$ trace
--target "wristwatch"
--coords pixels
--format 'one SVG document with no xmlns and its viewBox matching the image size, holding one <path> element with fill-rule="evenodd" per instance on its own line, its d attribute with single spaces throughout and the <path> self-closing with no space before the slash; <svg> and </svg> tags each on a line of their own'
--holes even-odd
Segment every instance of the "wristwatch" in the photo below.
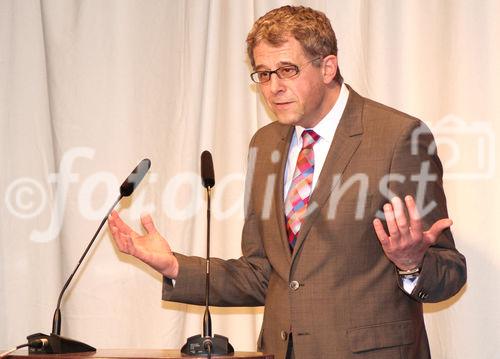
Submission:
<svg viewBox="0 0 500 359">
<path fill-rule="evenodd" d="M 420 273 L 421 267 L 419 266 L 406 270 L 404 270 L 397 268 L 398 274 L 401 276 L 416 276 Z"/>
</svg>

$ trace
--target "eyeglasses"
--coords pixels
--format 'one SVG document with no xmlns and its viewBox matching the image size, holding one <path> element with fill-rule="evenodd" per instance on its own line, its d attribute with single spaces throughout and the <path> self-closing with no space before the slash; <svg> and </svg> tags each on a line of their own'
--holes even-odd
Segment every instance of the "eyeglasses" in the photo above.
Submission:
<svg viewBox="0 0 500 359">
<path fill-rule="evenodd" d="M 269 70 L 257 71 L 253 72 L 250 76 L 252 80 L 256 83 L 261 84 L 271 81 L 271 75 L 276 74 L 279 79 L 288 79 L 293 77 L 299 74 L 301 68 L 305 67 L 308 64 L 317 60 L 322 59 L 319 57 L 314 59 L 310 60 L 299 66 L 294 64 L 287 65 L 280 67 L 273 71 Z"/>
</svg>

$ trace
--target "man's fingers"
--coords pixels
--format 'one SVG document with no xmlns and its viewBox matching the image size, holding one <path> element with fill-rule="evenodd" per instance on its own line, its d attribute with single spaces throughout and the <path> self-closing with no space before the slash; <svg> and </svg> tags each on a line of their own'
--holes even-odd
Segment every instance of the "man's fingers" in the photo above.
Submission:
<svg viewBox="0 0 500 359">
<path fill-rule="evenodd" d="M 389 242 L 389 238 L 386 233 L 382 223 L 380 219 L 377 218 L 373 220 L 373 225 L 377 236 L 382 245 L 384 245 Z"/>
<path fill-rule="evenodd" d="M 424 233 L 424 237 L 426 240 L 430 245 L 434 244 L 441 233 L 446 229 L 450 227 L 453 223 L 451 219 L 447 218 L 443 219 L 441 219 L 437 221 L 433 224 L 429 230 Z"/>
<path fill-rule="evenodd" d="M 108 225 L 117 245 L 119 250 L 122 252 L 130 254 L 135 248 L 133 243 L 132 238 L 138 235 L 122 220 L 117 212 L 113 210 L 108 218 Z"/>
<path fill-rule="evenodd" d="M 148 214 L 143 214 L 145 215 L 141 215 L 141 222 L 143 226 L 149 234 L 153 234 L 157 232 L 157 230 L 155 226 L 151 216 Z"/>
<path fill-rule="evenodd" d="M 126 234 L 122 234 L 122 238 L 124 245 L 125 248 L 124 252 L 128 254 L 133 255 L 135 254 L 136 250 L 134 243 L 131 236 Z"/>
<path fill-rule="evenodd" d="M 124 245 L 120 235 L 119 228 L 118 230 L 116 219 L 117 215 L 116 211 L 112 211 L 108 218 L 108 226 L 115 241 L 120 251 L 124 251 Z"/>
<path fill-rule="evenodd" d="M 120 233 L 124 233 L 130 235 L 128 236 L 134 235 L 132 234 L 137 235 L 132 229 L 131 227 L 130 227 L 124 222 L 116 211 L 113 211 L 110 216 L 111 218 L 111 223 L 115 225 Z"/>
<path fill-rule="evenodd" d="M 117 227 L 109 221 L 108 223 L 109 227 L 110 230 L 114 240 L 117 245 L 119 250 L 122 251 L 126 250 L 125 249 L 125 246 L 122 240 Z"/>
<path fill-rule="evenodd" d="M 406 208 L 407 206 L 409 216 L 410 218 L 410 226 L 413 232 L 416 233 L 421 233 L 423 229 L 422 230 L 422 226 L 421 217 L 416 204 L 412 196 L 408 195 L 405 198 Z"/>
<path fill-rule="evenodd" d="M 395 220 L 399 231 L 402 236 L 404 237 L 409 234 L 409 230 L 408 223 L 405 211 L 403 202 L 402 201 L 399 197 L 395 197 L 391 199 L 391 203 L 394 211 Z"/>
<path fill-rule="evenodd" d="M 113 210 L 109 216 L 108 217 L 108 225 L 110 229 L 113 227 L 117 230 L 116 218 L 117 214 L 116 211 Z"/>
<path fill-rule="evenodd" d="M 112 226 L 114 227 L 110 227 L 111 232 L 115 242 L 118 248 L 121 252 L 128 253 L 128 243 L 127 238 L 129 238 L 129 236 L 122 233 L 118 231 L 117 227 Z"/>
<path fill-rule="evenodd" d="M 398 240 L 400 236 L 400 233 L 396 222 L 394 213 L 392 205 L 390 203 L 386 203 L 383 208 L 385 217 L 386 218 L 387 226 L 391 240 Z"/>
</svg>

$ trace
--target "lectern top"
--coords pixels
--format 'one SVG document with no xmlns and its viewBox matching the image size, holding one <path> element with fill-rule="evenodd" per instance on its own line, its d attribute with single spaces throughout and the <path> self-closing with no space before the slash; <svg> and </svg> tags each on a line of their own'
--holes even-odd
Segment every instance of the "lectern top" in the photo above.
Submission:
<svg viewBox="0 0 500 359">
<path fill-rule="evenodd" d="M 181 354 L 179 350 L 151 349 L 102 349 L 95 352 L 85 353 L 57 354 L 52 354 L 30 355 L 25 351 L 20 351 L 13 355 L 8 356 L 9 359 L 75 359 L 121 359 L 184 359 L 188 358 L 197 359 L 206 359 L 206 356 L 185 356 Z M 233 359 L 237 358 L 252 359 L 274 359 L 274 355 L 255 352 L 235 352 L 234 354 L 225 356 L 212 356 L 212 358 L 223 359 Z"/>
</svg>

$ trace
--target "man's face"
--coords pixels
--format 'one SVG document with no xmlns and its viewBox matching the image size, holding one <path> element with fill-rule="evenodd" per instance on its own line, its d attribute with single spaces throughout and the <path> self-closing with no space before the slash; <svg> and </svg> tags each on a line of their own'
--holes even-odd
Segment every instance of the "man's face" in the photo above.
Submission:
<svg viewBox="0 0 500 359">
<path fill-rule="evenodd" d="M 306 56 L 299 42 L 294 37 L 288 37 L 288 41 L 277 47 L 272 46 L 263 40 L 253 49 L 256 71 L 269 70 L 274 70 L 282 66 L 291 64 L 298 65 L 300 70 L 298 75 L 288 79 L 280 79 L 276 74 L 272 74 L 270 81 L 258 85 L 268 107 L 276 116 L 280 123 L 291 125 L 299 125 L 306 128 L 314 127 L 328 112 L 334 104 L 326 100 L 327 85 L 324 81 L 322 67 L 317 67 L 308 61 L 312 60 Z"/>
</svg>

